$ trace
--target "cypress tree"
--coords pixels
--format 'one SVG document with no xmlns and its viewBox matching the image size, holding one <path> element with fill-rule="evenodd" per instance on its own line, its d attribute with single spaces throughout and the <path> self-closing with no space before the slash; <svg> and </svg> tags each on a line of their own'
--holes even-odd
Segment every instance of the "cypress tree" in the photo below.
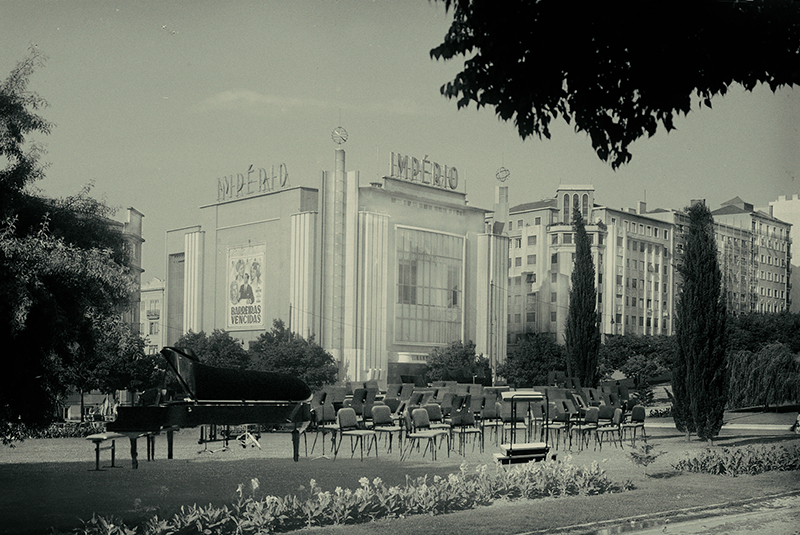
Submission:
<svg viewBox="0 0 800 535">
<path fill-rule="evenodd" d="M 677 350 L 673 377 L 673 391 L 675 399 L 673 414 L 677 429 L 687 434 L 696 433 L 700 439 L 709 440 L 718 435 L 723 422 L 723 412 L 727 401 L 728 375 L 726 356 L 726 314 L 711 213 L 703 203 L 697 203 L 688 209 L 689 225 L 683 259 L 677 268 L 683 279 L 683 284 L 676 308 L 677 319 L 676 328 Z"/>
<path fill-rule="evenodd" d="M 595 285 L 595 270 L 589 240 L 580 211 L 575 210 L 573 214 L 573 228 L 575 232 L 576 253 L 571 279 L 571 286 L 566 331 L 566 357 L 572 374 L 578 378 L 583 386 L 596 387 L 599 378 L 598 373 L 600 340 L 599 317 L 596 306 L 597 293 Z"/>
</svg>

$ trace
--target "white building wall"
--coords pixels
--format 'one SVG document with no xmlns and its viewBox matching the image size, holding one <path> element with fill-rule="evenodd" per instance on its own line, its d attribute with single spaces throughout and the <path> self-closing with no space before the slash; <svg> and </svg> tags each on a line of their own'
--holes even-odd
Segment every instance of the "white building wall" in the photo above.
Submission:
<svg viewBox="0 0 800 535">
<path fill-rule="evenodd" d="M 204 247 L 205 232 L 199 231 L 185 234 L 185 268 L 184 291 L 184 319 L 183 332 L 193 331 L 198 332 L 202 331 L 203 279 Z"/>
<path fill-rule="evenodd" d="M 388 345 L 387 334 L 388 312 L 390 308 L 389 297 L 388 263 L 389 259 L 389 216 L 382 214 L 360 212 L 358 216 L 358 265 L 357 302 L 354 308 L 356 316 L 357 381 L 378 380 L 381 385 L 385 384 L 388 370 Z"/>
<path fill-rule="evenodd" d="M 476 331 L 475 341 L 477 354 L 482 354 L 489 359 L 493 370 L 506 359 L 507 345 L 507 333 L 508 267 L 509 249 L 510 239 L 506 236 L 501 236 L 490 234 L 479 234 L 477 238 L 477 255 L 476 284 L 477 288 Z"/>
<path fill-rule="evenodd" d="M 318 289 L 315 284 L 317 280 L 315 268 L 316 264 L 316 236 L 317 212 L 305 212 L 291 215 L 290 280 L 290 304 L 291 314 L 289 320 L 289 326 L 291 330 L 307 339 L 317 333 L 319 327 L 316 298 Z"/>
</svg>

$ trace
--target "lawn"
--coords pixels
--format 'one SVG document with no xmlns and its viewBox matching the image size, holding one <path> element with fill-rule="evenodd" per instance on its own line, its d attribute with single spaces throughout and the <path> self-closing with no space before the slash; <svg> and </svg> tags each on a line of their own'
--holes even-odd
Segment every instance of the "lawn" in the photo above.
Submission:
<svg viewBox="0 0 800 535">
<path fill-rule="evenodd" d="M 295 464 L 290 458 L 290 440 L 287 434 L 269 434 L 261 436 L 262 449 L 233 447 L 228 451 L 197 453 L 205 449 L 197 444 L 197 430 L 185 430 L 176 435 L 175 459 L 166 461 L 163 437 L 157 445 L 155 462 L 142 460 L 144 445 L 140 444 L 140 469 L 131 470 L 127 445 L 118 443 L 117 467 L 95 472 L 92 444 L 82 439 L 27 440 L 13 449 L 4 448 L 0 458 L 0 533 L 47 534 L 52 526 L 64 530 L 79 526 L 94 513 L 121 517 L 129 525 L 156 514 L 163 517 L 185 504 L 226 504 L 234 498 L 237 485 L 258 477 L 262 491 L 272 495 L 301 494 L 312 477 L 323 490 L 333 490 L 336 486 L 356 488 L 361 477 L 378 478 L 391 485 L 405 484 L 406 477 L 445 475 L 457 471 L 463 461 L 470 471 L 485 463 L 493 467 L 492 454 L 498 450 L 491 442 L 484 453 L 468 451 L 466 457 L 441 452 L 436 462 L 416 454 L 401 462 L 397 451 L 388 455 L 382 447 L 379 458 L 349 459 L 349 452 L 335 460 L 320 457 L 319 448 Z M 391 529 L 394 535 L 417 533 L 521 533 L 672 510 L 705 506 L 777 494 L 799 488 L 800 474 L 793 472 L 734 478 L 675 472 L 671 464 L 692 452 L 702 451 L 706 445 L 697 441 L 687 442 L 669 426 L 648 428 L 649 442 L 665 453 L 648 467 L 648 477 L 630 461 L 628 443 L 624 450 L 607 445 L 600 451 L 556 450 L 559 460 L 580 464 L 596 462 L 619 484 L 631 479 L 636 489 L 618 494 L 518 502 L 500 502 L 488 507 L 436 517 L 418 517 L 381 521 L 381 530 Z M 800 437 L 785 431 L 723 430 L 717 446 L 732 446 L 759 443 L 800 444 Z M 313 529 L 314 533 L 375 533 L 376 524 Z M 101 465 L 109 465 L 109 453 L 104 451 Z"/>
</svg>

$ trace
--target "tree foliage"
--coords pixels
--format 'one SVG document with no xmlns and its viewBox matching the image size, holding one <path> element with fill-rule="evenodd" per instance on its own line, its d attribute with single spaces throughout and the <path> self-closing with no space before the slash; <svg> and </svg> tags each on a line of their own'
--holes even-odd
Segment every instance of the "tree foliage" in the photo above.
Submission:
<svg viewBox="0 0 800 535">
<path fill-rule="evenodd" d="M 601 346 L 599 355 L 601 375 L 608 376 L 615 371 L 621 371 L 628 377 L 638 374 L 645 374 L 651 377 L 662 373 L 666 373 L 672 369 L 675 352 L 675 337 L 662 335 L 646 336 L 626 334 L 627 335 L 606 335 L 605 341 Z M 642 357 L 644 360 L 637 358 L 634 362 L 630 361 L 636 357 Z"/>
<path fill-rule="evenodd" d="M 471 341 L 464 343 L 460 341 L 454 341 L 444 347 L 436 347 L 428 354 L 427 363 L 426 381 L 457 381 L 461 383 L 470 383 L 474 381 L 483 384 L 487 383 L 491 384 L 491 368 L 489 359 L 481 355 L 477 355 L 475 343 Z"/>
<path fill-rule="evenodd" d="M 709 440 L 719 434 L 727 398 L 728 381 L 726 357 L 726 309 L 721 287 L 721 274 L 719 268 L 711 213 L 703 203 L 697 203 L 688 209 L 689 223 L 683 257 L 677 267 L 683 281 L 676 309 L 677 320 L 676 327 L 677 350 L 672 384 L 675 401 L 672 411 L 677 429 L 689 433 L 696 432 L 699 438 Z"/>
<path fill-rule="evenodd" d="M 313 336 L 307 340 L 295 333 L 288 330 L 282 320 L 274 319 L 272 330 L 264 332 L 251 346 L 250 351 L 252 369 L 285 373 L 301 379 L 313 390 L 317 390 L 326 384 L 330 384 L 336 381 L 338 373 L 338 368 L 331 354 L 316 343 Z"/>
<path fill-rule="evenodd" d="M 43 151 L 42 147 L 36 143 L 26 144 L 26 136 L 35 133 L 49 134 L 52 125 L 35 112 L 47 106 L 46 101 L 36 93 L 28 90 L 29 80 L 36 68 L 42 66 L 45 60 L 44 56 L 35 49 L 31 49 L 27 57 L 18 63 L 5 80 L 0 85 L 0 155 L 5 156 L 6 164 L 0 171 L 0 220 L 9 217 L 24 191 L 30 183 L 43 177 L 44 168 L 38 163 Z"/>
<path fill-rule="evenodd" d="M 728 322 L 729 351 L 743 350 L 755 353 L 760 351 L 763 347 L 777 343 L 787 345 L 792 352 L 800 353 L 800 314 L 785 311 L 778 313 L 769 314 L 761 313 L 752 313 L 729 317 Z"/>
<path fill-rule="evenodd" d="M 52 126 L 37 113 L 47 104 L 39 95 L 28 90 L 30 76 L 44 61 L 43 56 L 33 49 L 0 84 L 0 159 L 6 164 L 0 171 L 0 334 L 4 341 L 3 361 L 5 372 L 0 380 L 0 420 L 37 425 L 45 424 L 54 417 L 58 399 L 72 387 L 82 391 L 94 388 L 108 389 L 110 366 L 104 361 L 121 357 L 118 353 L 110 354 L 125 345 L 129 350 L 126 357 L 137 361 L 141 355 L 136 348 L 138 335 L 120 327 L 121 315 L 135 289 L 132 276 L 125 266 L 125 247 L 122 233 L 109 223 L 108 216 L 114 212 L 102 202 L 90 198 L 88 188 L 75 196 L 62 199 L 49 199 L 38 194 L 31 185 L 44 176 L 44 167 L 39 161 L 44 149 L 30 139 L 33 134 L 48 134 Z"/>
<path fill-rule="evenodd" d="M 757 352 L 746 350 L 731 351 L 729 358 L 730 379 L 729 404 L 730 408 L 761 407 L 767 408 L 789 403 L 794 404 L 800 402 L 800 355 L 792 351 L 787 345 L 780 343 L 773 343 L 764 346 Z"/>
<path fill-rule="evenodd" d="M 599 324 L 600 320 L 597 310 L 597 293 L 595 285 L 595 270 L 588 236 L 580 211 L 576 209 L 573 215 L 573 228 L 575 232 L 576 253 L 571 279 L 571 286 L 566 331 L 566 341 L 565 348 L 568 371 L 580 380 L 582 386 L 596 387 L 599 379 L 599 351 L 601 339 Z"/>
<path fill-rule="evenodd" d="M 510 384 L 520 387 L 528 387 L 548 384 L 548 373 L 552 371 L 565 371 L 564 358 L 561 348 L 551 336 L 545 333 L 530 333 L 520 340 L 514 348 L 509 351 L 506 361 L 498 367 L 497 374 L 502 377 Z"/>
<path fill-rule="evenodd" d="M 191 349 L 202 362 L 209 365 L 223 368 L 248 369 L 250 362 L 250 356 L 247 350 L 225 330 L 215 329 L 208 337 L 204 331 L 197 333 L 190 331 L 182 336 L 174 345 L 178 347 Z"/>
<path fill-rule="evenodd" d="M 0 403 L 3 418 L 34 424 L 46 423 L 51 418 L 58 399 L 71 385 L 83 390 L 99 387 L 96 370 L 104 355 L 99 350 L 100 340 L 107 325 L 105 319 L 119 314 L 120 308 L 126 305 L 133 289 L 132 280 L 123 267 L 112 261 L 110 251 L 94 249 L 87 250 L 68 245 L 43 231 L 33 236 L 15 238 L 12 231 L 7 227 L 0 232 L 0 331 L 6 347 L 4 353 L 7 372 L 3 374 L 0 390 Z"/>
<path fill-rule="evenodd" d="M 597 155 L 615 168 L 631 160 L 630 145 L 642 136 L 653 136 L 660 127 L 670 132 L 676 115 L 689 113 L 693 107 L 711 106 L 711 97 L 724 94 L 734 82 L 751 91 L 757 83 L 766 83 L 773 90 L 800 82 L 800 71 L 797 67 L 800 44 L 800 3 L 789 0 L 758 2 L 701 1 L 689 3 L 661 2 L 565 2 L 557 0 L 512 0 L 499 4 L 490 0 L 443 0 L 447 8 L 453 10 L 453 22 L 442 43 L 430 51 L 431 57 L 447 61 L 464 56 L 464 68 L 440 89 L 444 96 L 456 99 L 459 110 L 473 102 L 479 107 L 491 105 L 502 120 L 513 121 L 521 137 L 550 137 L 550 121 L 560 118 L 588 136 Z"/>
</svg>

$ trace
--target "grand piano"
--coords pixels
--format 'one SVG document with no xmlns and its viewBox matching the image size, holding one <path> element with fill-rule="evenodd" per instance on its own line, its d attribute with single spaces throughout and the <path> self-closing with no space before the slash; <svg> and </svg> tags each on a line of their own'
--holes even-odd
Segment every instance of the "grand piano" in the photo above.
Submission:
<svg viewBox="0 0 800 535">
<path fill-rule="evenodd" d="M 138 468 L 137 439 L 143 436 L 151 437 L 164 431 L 168 431 L 168 441 L 175 429 L 197 427 L 203 425 L 239 425 L 246 424 L 279 425 L 290 428 L 292 437 L 293 459 L 299 461 L 299 435 L 308 424 L 311 416 L 310 406 L 311 392 L 308 386 L 298 378 L 278 373 L 213 367 L 201 363 L 191 351 L 173 347 L 164 347 L 161 351 L 182 392 L 168 401 L 157 399 L 155 405 L 119 407 L 116 420 L 107 424 L 106 429 L 130 437 L 132 466 Z M 150 453 L 151 444 L 148 440 L 148 458 Z"/>
</svg>

